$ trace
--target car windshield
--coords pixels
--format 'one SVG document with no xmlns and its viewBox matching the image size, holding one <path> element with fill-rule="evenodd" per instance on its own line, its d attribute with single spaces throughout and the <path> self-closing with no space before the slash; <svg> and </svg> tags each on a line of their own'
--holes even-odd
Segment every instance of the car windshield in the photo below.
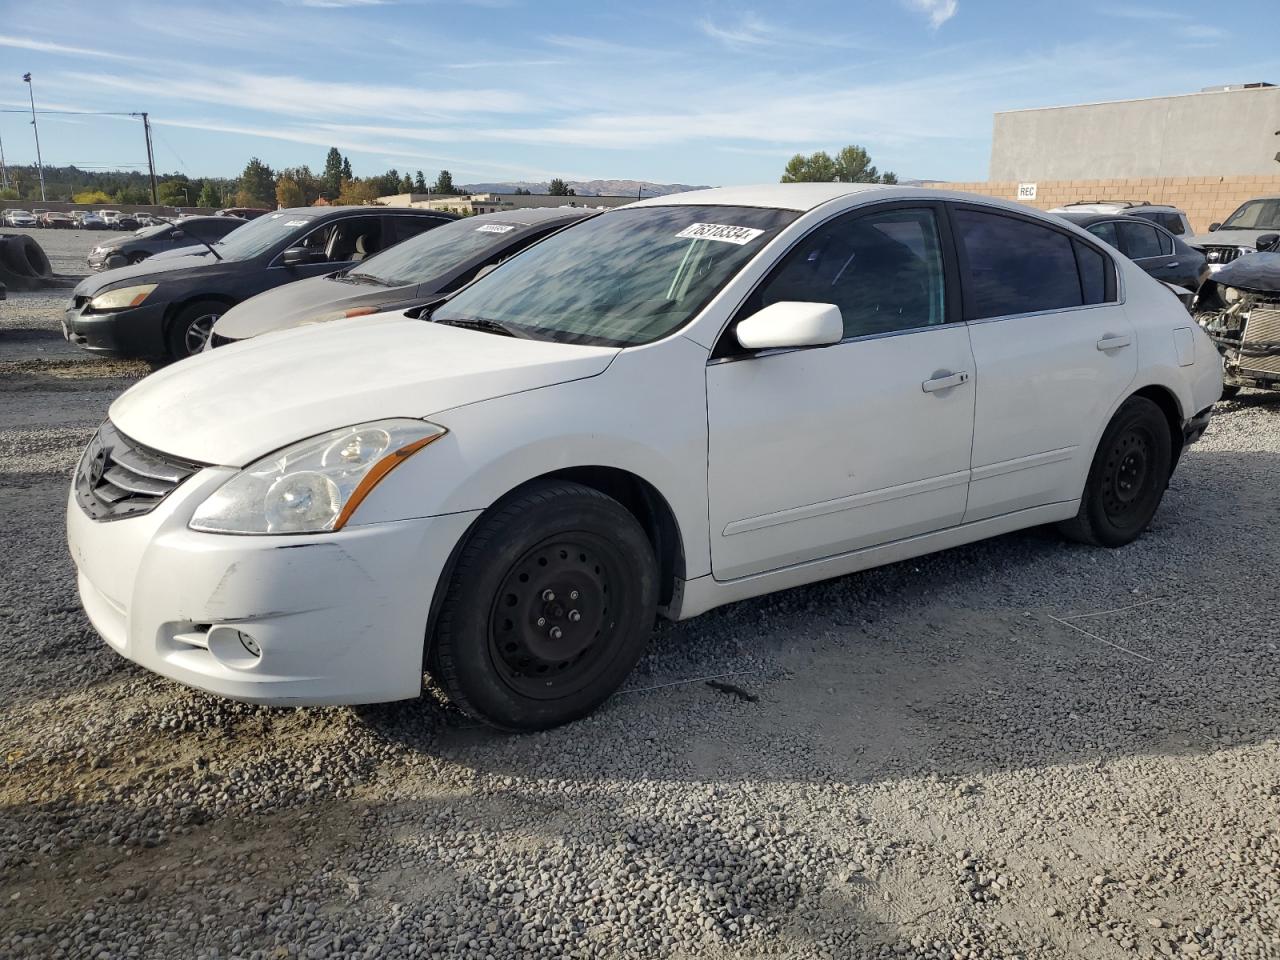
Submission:
<svg viewBox="0 0 1280 960">
<path fill-rule="evenodd" d="M 687 324 L 732 276 L 799 214 L 793 211 L 744 207 L 679 205 L 662 207 L 642 207 L 606 213 L 548 238 L 468 287 L 433 313 L 432 319 L 445 322 L 489 322 L 533 338 L 620 346 L 643 344 L 660 338 Z"/>
<path fill-rule="evenodd" d="M 1269 198 L 1249 201 L 1240 206 L 1222 225 L 1223 228 L 1256 229 L 1280 229 L 1280 198 Z"/>
<path fill-rule="evenodd" d="M 347 274 L 354 279 L 369 279 L 388 286 L 401 286 L 429 281 L 454 268 L 463 261 L 489 248 L 497 248 L 509 242 L 512 233 L 526 229 L 522 224 L 460 220 L 431 229 L 365 261 Z"/>
<path fill-rule="evenodd" d="M 234 229 L 215 245 L 218 253 L 225 260 L 247 260 L 262 253 L 293 234 L 300 232 L 300 228 L 308 228 L 314 223 L 313 218 L 306 215 L 274 213 L 256 219 Z"/>
</svg>

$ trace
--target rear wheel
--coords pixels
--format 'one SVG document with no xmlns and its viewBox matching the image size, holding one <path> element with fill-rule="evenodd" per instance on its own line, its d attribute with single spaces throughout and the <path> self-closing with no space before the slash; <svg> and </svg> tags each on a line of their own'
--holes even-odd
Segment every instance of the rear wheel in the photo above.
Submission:
<svg viewBox="0 0 1280 960">
<path fill-rule="evenodd" d="M 201 352 L 209 336 L 213 326 L 227 308 L 226 304 L 219 301 L 201 301 L 187 306 L 179 312 L 170 326 L 168 333 L 168 350 L 171 357 L 179 359 Z"/>
<path fill-rule="evenodd" d="M 1146 397 L 1131 397 L 1121 406 L 1104 433 L 1092 463 L 1077 516 L 1058 527 L 1070 539 L 1101 546 L 1118 547 L 1132 542 L 1145 530 L 1158 509 L 1172 469 L 1172 440 L 1168 422 L 1158 406 Z"/>
<path fill-rule="evenodd" d="M 438 618 L 429 663 L 451 699 L 463 710 L 493 725 L 510 730 L 533 730 L 556 726 L 588 714 L 622 683 L 642 654 L 651 632 L 657 603 L 657 567 L 649 541 L 635 518 L 618 502 L 596 490 L 575 483 L 547 481 L 528 485 L 506 498 L 479 521 L 457 561 Z"/>
</svg>

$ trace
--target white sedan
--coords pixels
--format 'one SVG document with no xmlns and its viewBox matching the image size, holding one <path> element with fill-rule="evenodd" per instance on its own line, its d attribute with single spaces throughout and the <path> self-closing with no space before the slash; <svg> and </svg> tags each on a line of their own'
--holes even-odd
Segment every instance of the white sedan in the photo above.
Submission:
<svg viewBox="0 0 1280 960">
<path fill-rule="evenodd" d="M 715 606 L 1041 524 L 1058 524 L 1069 537 L 1115 548 L 1136 539 L 1152 519 L 1182 449 L 1202 434 L 1222 387 L 1218 352 L 1169 290 L 1086 232 L 1023 207 L 986 198 L 901 187 L 800 184 L 709 190 L 641 201 L 579 224 L 530 247 L 425 316 L 364 317 L 276 334 L 185 360 L 149 377 L 119 398 L 80 461 L 68 504 L 68 533 L 82 601 L 97 630 L 119 653 L 156 672 L 225 697 L 279 705 L 377 702 L 418 696 L 427 670 L 465 711 L 505 729 L 540 729 L 585 715 L 617 689 L 642 653 L 656 615 L 682 620 Z"/>
</svg>

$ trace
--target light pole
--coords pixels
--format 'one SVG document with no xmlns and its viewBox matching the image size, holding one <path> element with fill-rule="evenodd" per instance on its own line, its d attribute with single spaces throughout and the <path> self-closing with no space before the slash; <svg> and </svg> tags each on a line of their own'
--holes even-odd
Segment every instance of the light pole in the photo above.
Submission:
<svg viewBox="0 0 1280 960">
<path fill-rule="evenodd" d="M 9 180 L 3 152 L 2 138 L 0 138 L 0 188 L 9 189 Z"/>
<path fill-rule="evenodd" d="M 41 189 L 41 202 L 46 201 L 44 176 L 39 141 L 33 90 L 32 76 L 30 72 L 24 74 L 23 80 L 28 84 L 32 115 L 32 123 L 36 146 L 40 185 Z"/>
</svg>

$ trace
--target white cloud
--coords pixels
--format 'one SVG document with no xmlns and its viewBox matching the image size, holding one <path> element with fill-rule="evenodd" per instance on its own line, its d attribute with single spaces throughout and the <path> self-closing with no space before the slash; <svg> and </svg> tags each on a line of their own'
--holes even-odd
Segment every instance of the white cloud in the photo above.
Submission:
<svg viewBox="0 0 1280 960">
<path fill-rule="evenodd" d="M 907 7 L 926 16 L 932 27 L 937 28 L 954 16 L 958 10 L 958 0 L 901 0 Z"/>
<path fill-rule="evenodd" d="M 702 32 L 711 38 L 733 47 L 772 45 L 778 42 L 776 30 L 754 13 L 745 13 L 735 26 L 721 26 L 706 18 L 700 20 L 698 25 Z"/>
<path fill-rule="evenodd" d="M 0 34 L 0 46 L 49 53 L 95 57 L 123 61 L 138 61 L 140 58 L 107 51 L 67 45 L 22 37 Z"/>
</svg>

